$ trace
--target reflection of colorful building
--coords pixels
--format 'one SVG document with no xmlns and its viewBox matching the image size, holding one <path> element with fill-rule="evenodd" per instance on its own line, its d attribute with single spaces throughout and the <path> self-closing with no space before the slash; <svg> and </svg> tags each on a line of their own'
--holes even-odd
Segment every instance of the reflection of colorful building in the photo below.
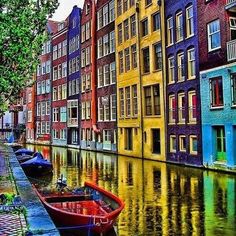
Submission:
<svg viewBox="0 0 236 236">
<path fill-rule="evenodd" d="M 52 34 L 56 32 L 57 28 L 57 22 L 49 20 L 47 24 L 46 32 L 49 36 L 49 40 L 43 44 L 42 51 L 41 55 L 39 57 L 40 63 L 38 66 L 36 79 L 35 94 L 35 107 L 34 105 L 35 113 L 35 117 L 33 117 L 34 121 L 36 125 L 35 136 L 35 143 L 43 144 L 50 144 L 51 138 L 51 80 L 51 73 L 52 69 L 51 64 L 52 59 L 51 54 L 52 49 L 51 48 L 51 40 Z"/>
<path fill-rule="evenodd" d="M 98 109 L 97 120 L 98 129 L 101 131 L 97 134 L 96 141 L 96 146 L 97 150 L 116 151 L 116 143 L 117 139 L 116 134 L 116 76 L 115 53 L 115 30 L 114 26 L 115 14 L 115 0 L 103 0 L 101 1 L 97 1 L 97 31 L 96 33 L 97 41 L 97 105 Z"/>
<path fill-rule="evenodd" d="M 52 100 L 51 105 L 52 127 L 51 131 L 52 135 L 51 140 L 53 145 L 67 145 L 67 42 L 68 20 L 58 23 L 58 31 L 52 35 L 52 41 L 52 86 L 51 90 Z"/>
<path fill-rule="evenodd" d="M 177 1 L 167 0 L 165 3 L 165 21 L 166 55 L 166 111 L 167 133 L 167 161 L 197 165 L 202 165 L 201 122 L 199 79 L 198 39 L 197 16 L 197 1 L 193 1 L 189 0 L 185 1 Z"/>
<path fill-rule="evenodd" d="M 68 130 L 67 137 L 67 141 L 68 145 L 76 145 L 78 148 L 79 140 L 79 97 L 80 75 L 80 27 L 81 9 L 74 5 L 73 9 L 68 18 L 69 19 L 68 32 L 68 66 L 67 95 L 67 111 L 68 117 L 67 124 Z"/>
<path fill-rule="evenodd" d="M 236 23 L 236 1 L 215 1 L 200 3 L 198 8 L 199 14 L 199 28 L 201 84 L 200 83 L 201 91 L 202 122 L 203 142 L 203 149 L 204 165 L 213 168 L 229 168 L 236 167 L 236 93 L 236 53 L 235 49 L 236 45 L 236 31 L 235 27 Z"/>
<path fill-rule="evenodd" d="M 235 217 L 236 213 L 235 205 L 236 199 L 236 194 L 235 190 L 236 182 L 234 176 L 226 176 L 228 175 L 223 176 L 213 172 L 211 173 L 206 173 L 204 176 L 204 190 L 203 195 L 204 193 L 205 225 L 205 235 L 234 235 L 236 231 Z"/>
</svg>

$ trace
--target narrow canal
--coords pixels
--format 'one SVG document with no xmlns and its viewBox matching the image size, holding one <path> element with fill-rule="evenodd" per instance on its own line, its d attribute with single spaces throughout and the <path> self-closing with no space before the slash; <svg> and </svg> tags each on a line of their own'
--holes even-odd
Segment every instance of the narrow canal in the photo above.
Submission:
<svg viewBox="0 0 236 236">
<path fill-rule="evenodd" d="M 53 163 L 54 167 L 53 176 L 49 179 L 45 180 L 50 184 L 55 184 L 62 173 L 67 179 L 68 186 L 74 187 L 83 185 L 84 181 L 91 180 L 122 198 L 125 203 L 125 208 L 119 218 L 114 235 L 123 236 L 166 235 L 194 235 L 231 236 L 236 235 L 236 176 L 223 173 L 220 173 L 187 167 L 181 167 L 158 162 L 137 159 L 128 157 L 63 148 L 27 145 L 29 149 L 42 152 L 44 156 Z"/>
</svg>

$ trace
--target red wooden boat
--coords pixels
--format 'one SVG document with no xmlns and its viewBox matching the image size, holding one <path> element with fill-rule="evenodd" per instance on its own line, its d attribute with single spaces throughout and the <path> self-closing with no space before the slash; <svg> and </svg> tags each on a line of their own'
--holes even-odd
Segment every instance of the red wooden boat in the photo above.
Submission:
<svg viewBox="0 0 236 236">
<path fill-rule="evenodd" d="M 53 192 L 49 193 L 45 193 L 41 192 L 35 188 L 37 194 L 52 218 L 58 226 L 70 226 L 75 228 L 86 227 L 91 227 L 92 230 L 98 233 L 103 233 L 111 229 L 117 218 L 120 213 L 124 207 L 124 202 L 119 198 L 110 192 L 103 189 L 92 183 L 86 182 L 83 187 L 74 192 L 64 193 Z"/>
</svg>

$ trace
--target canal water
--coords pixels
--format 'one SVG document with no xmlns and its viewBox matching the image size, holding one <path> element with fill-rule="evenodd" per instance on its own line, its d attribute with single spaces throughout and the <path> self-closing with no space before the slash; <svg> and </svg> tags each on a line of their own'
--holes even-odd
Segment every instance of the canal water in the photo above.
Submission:
<svg viewBox="0 0 236 236">
<path fill-rule="evenodd" d="M 84 181 L 92 181 L 117 195 L 125 201 L 125 208 L 119 217 L 117 224 L 114 228 L 114 232 L 108 235 L 128 236 L 163 235 L 169 236 L 184 235 L 231 236 L 236 235 L 236 175 L 232 175 L 210 171 L 206 171 L 195 168 L 177 166 L 159 162 L 137 159 L 128 157 L 63 148 L 28 145 L 26 147 L 33 150 L 42 152 L 45 158 L 51 161 L 54 167 L 53 177 L 46 179 L 48 185 L 55 184 L 62 173 L 65 176 L 70 187 L 74 187 L 83 185 Z M 70 233 L 63 235 L 81 235 Z"/>
</svg>

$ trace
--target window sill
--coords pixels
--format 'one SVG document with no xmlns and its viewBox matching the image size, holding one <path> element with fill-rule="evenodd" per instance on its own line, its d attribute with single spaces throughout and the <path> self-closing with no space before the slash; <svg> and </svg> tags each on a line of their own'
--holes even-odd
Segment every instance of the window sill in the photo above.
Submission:
<svg viewBox="0 0 236 236">
<path fill-rule="evenodd" d="M 152 5 L 152 1 L 150 4 L 146 5 L 145 4 L 145 8 L 147 8 L 151 6 Z"/>
<path fill-rule="evenodd" d="M 192 76 L 194 77 L 190 77 L 186 80 L 192 80 L 196 79 L 196 76 Z"/>
<path fill-rule="evenodd" d="M 180 38 L 177 42 L 176 40 L 176 44 L 182 42 L 183 42 L 183 38 L 181 40 Z"/>
<path fill-rule="evenodd" d="M 162 72 L 162 69 L 156 69 L 152 71 L 153 73 Z"/>
<path fill-rule="evenodd" d="M 174 45 L 174 43 L 167 45 L 166 48 L 170 47 Z"/>
<path fill-rule="evenodd" d="M 175 81 L 171 82 L 169 82 L 168 85 L 172 85 L 175 84 Z"/>
<path fill-rule="evenodd" d="M 143 74 L 143 76 L 148 75 L 150 74 L 150 70 L 149 72 L 143 72 L 142 76 Z"/>
<path fill-rule="evenodd" d="M 216 107 L 210 107 L 211 112 L 212 111 L 217 110 L 223 110 L 224 108 L 224 106 L 220 106 Z"/>
<path fill-rule="evenodd" d="M 188 125 L 196 125 L 198 123 L 195 121 L 191 121 L 186 124 Z"/>
<path fill-rule="evenodd" d="M 162 116 L 160 115 L 145 115 L 144 118 L 162 118 Z"/>
<path fill-rule="evenodd" d="M 196 156 L 197 155 L 199 154 L 196 152 L 191 152 L 188 154 Z"/>
<path fill-rule="evenodd" d="M 186 124 L 185 121 L 183 122 L 178 122 L 177 125 L 185 125 Z"/>
<path fill-rule="evenodd" d="M 168 123 L 168 125 L 176 125 L 176 123 Z"/>
<path fill-rule="evenodd" d="M 176 153 L 176 150 L 170 150 L 170 153 Z"/>
<path fill-rule="evenodd" d="M 186 39 L 189 39 L 193 37 L 194 36 L 196 35 L 194 34 L 187 36 Z"/>
<path fill-rule="evenodd" d="M 231 105 L 232 110 L 233 109 L 236 109 L 236 104 L 234 105 L 235 104 Z"/>
</svg>

